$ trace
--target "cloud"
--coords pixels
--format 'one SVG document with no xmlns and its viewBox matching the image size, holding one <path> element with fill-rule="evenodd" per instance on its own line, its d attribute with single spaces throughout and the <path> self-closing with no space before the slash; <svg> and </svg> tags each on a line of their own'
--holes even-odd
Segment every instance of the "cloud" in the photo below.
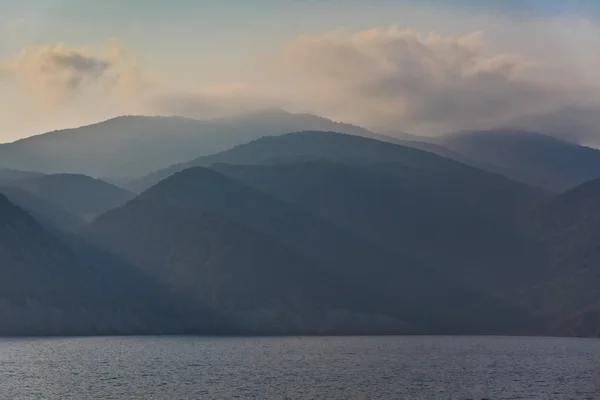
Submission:
<svg viewBox="0 0 600 400">
<path fill-rule="evenodd" d="M 6 140 L 29 134 L 39 133 L 49 130 L 86 124 L 124 114 L 143 114 L 148 112 L 147 101 L 161 80 L 152 72 L 151 66 L 142 66 L 134 54 L 118 42 L 112 41 L 105 45 L 76 48 L 62 44 L 54 45 L 28 46 L 9 59 L 0 60 L 0 103 L 3 107 L 0 122 L 0 127 Z"/>
<path fill-rule="evenodd" d="M 71 48 L 65 45 L 47 45 L 28 47 L 22 50 L 13 58 L 0 64 L 5 78 L 10 78 L 27 96 L 53 104 L 71 100 L 80 95 L 90 93 L 106 95 L 110 91 L 119 90 L 132 91 L 143 87 L 143 77 L 138 67 L 131 62 L 129 53 L 117 42 L 113 42 L 99 51 Z"/>
<path fill-rule="evenodd" d="M 185 82 L 184 91 L 175 87 L 176 71 L 163 71 L 163 76 L 153 73 L 155 65 L 150 57 L 141 62 L 135 53 L 115 40 L 103 46 L 76 48 L 65 45 L 48 45 L 27 47 L 11 58 L 0 62 L 0 101 L 6 104 L 0 123 L 27 133 L 92 122 L 122 114 L 180 115 L 196 118 L 210 118 L 267 108 L 281 108 L 296 112 L 310 112 L 334 119 L 392 132 L 403 131 L 418 134 L 439 134 L 462 129 L 483 129 L 512 126 L 544 130 L 564 137 L 590 142 L 600 126 L 597 97 L 600 81 L 596 66 L 600 58 L 594 48 L 597 43 L 597 27 L 578 21 L 586 46 L 575 47 L 562 43 L 572 56 L 557 50 L 535 52 L 523 44 L 516 53 L 495 51 L 482 32 L 454 36 L 431 33 L 425 34 L 392 26 L 354 32 L 339 30 L 317 35 L 302 35 L 261 57 L 261 62 L 245 81 L 203 86 L 192 80 Z M 187 61 L 197 56 L 192 49 L 186 48 L 179 63 L 185 70 Z M 522 42 L 535 43 L 534 50 L 542 47 L 521 29 Z M 531 32 L 543 32 L 541 22 L 527 22 Z M 513 42 L 519 39 L 514 32 L 506 32 Z M 198 81 L 210 81 L 209 77 L 199 76 Z M 25 111 L 34 118 L 20 118 Z"/>
<path fill-rule="evenodd" d="M 156 96 L 150 100 L 149 108 L 153 113 L 165 115 L 178 115 L 200 119 L 216 118 L 241 113 L 265 109 L 282 107 L 293 108 L 292 104 L 273 93 L 269 93 L 269 87 L 262 86 L 258 87 L 251 84 L 237 83 L 217 85 L 186 92 L 166 92 Z"/>
<path fill-rule="evenodd" d="M 109 62 L 100 58 L 85 55 L 78 51 L 61 46 L 51 47 L 46 46 L 35 48 L 30 48 L 22 51 L 13 62 L 12 69 L 14 74 L 29 91 L 36 94 L 51 95 L 53 99 L 57 98 L 64 98 L 72 95 L 83 89 L 84 85 L 90 85 L 103 78 L 111 66 Z"/>
<path fill-rule="evenodd" d="M 354 33 L 337 31 L 322 35 L 305 35 L 288 44 L 281 53 L 281 65 L 288 79 L 295 81 L 297 93 L 308 103 L 312 97 L 315 108 L 354 122 L 391 129 L 395 127 L 415 132 L 436 133 L 465 128 L 487 127 L 504 122 L 523 114 L 544 112 L 562 104 L 576 94 L 573 87 L 550 78 L 554 71 L 548 66 L 519 55 L 509 54 L 489 55 L 486 51 L 484 38 L 481 32 L 455 37 L 433 34 L 425 35 L 391 26 Z"/>
<path fill-rule="evenodd" d="M 482 31 L 456 37 L 434 34 L 425 35 L 391 26 L 352 33 L 340 29 L 321 35 L 303 35 L 283 46 L 273 58 L 265 58 L 260 74 L 270 77 L 256 82 L 199 89 L 185 93 L 167 92 L 152 100 L 152 111 L 161 114 L 175 114 L 198 118 L 205 118 L 264 108 L 278 107 L 293 111 L 310 112 L 349 122 L 387 130 L 409 131 L 414 133 L 435 134 L 461 129 L 487 128 L 498 125 L 527 113 L 542 113 L 563 104 L 576 93 L 571 86 L 555 80 L 556 74 L 549 66 L 517 54 L 489 54 Z"/>
<path fill-rule="evenodd" d="M 555 109 L 550 112 L 530 115 L 521 116 L 511 121 L 508 121 L 505 125 L 531 131 L 540 132 L 562 138 L 569 141 L 593 147 L 600 148 L 600 104 L 597 102 L 590 102 L 583 104 L 576 103 Z"/>
</svg>

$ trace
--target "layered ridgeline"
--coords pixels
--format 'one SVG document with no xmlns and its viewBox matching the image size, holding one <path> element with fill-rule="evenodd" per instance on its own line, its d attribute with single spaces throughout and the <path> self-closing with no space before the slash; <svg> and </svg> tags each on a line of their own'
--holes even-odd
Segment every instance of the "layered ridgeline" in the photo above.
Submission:
<svg viewBox="0 0 600 400">
<path fill-rule="evenodd" d="M 432 268 L 407 254 L 400 240 L 396 249 L 379 245 L 358 234 L 308 212 L 292 203 L 282 201 L 209 169 L 197 167 L 177 173 L 141 194 L 133 201 L 96 219 L 85 231 L 86 238 L 126 259 L 157 279 L 167 283 L 171 289 L 193 297 L 227 319 L 237 322 L 242 331 L 261 333 L 418 333 L 514 332 L 531 329 L 524 314 L 484 293 L 466 286 L 456 274 L 441 268 Z"/>
<path fill-rule="evenodd" d="M 178 333 L 212 331 L 217 325 L 206 312 L 196 309 L 196 317 L 192 319 L 189 304 L 126 264 L 78 240 L 65 243 L 49 232 L 23 210 L 9 202 L 5 196 L 0 195 L 0 306 L 0 335 L 48 335 Z"/>
<path fill-rule="evenodd" d="M 600 151 L 542 134 L 522 131 L 506 130 L 495 130 L 493 131 L 465 132 L 441 136 L 437 143 L 448 149 L 463 155 L 480 167 L 496 171 L 516 180 L 528 183 L 535 186 L 558 192 L 572 188 L 586 181 L 600 177 Z"/>
<path fill-rule="evenodd" d="M 211 166 L 230 176 L 280 199 L 292 203 L 317 216 L 344 227 L 388 249 L 402 248 L 404 252 L 434 268 L 451 270 L 458 276 L 481 283 L 494 284 L 532 278 L 541 266 L 538 254 L 532 250 L 519 227 L 524 213 L 545 195 L 540 190 L 479 169 L 420 150 L 366 138 L 330 132 L 298 132 L 275 137 L 266 137 L 215 155 L 201 158 L 149 175 L 136 183 L 141 187 L 149 186 L 176 171 L 197 165 Z M 218 166 L 228 164 L 241 166 Z"/>
<path fill-rule="evenodd" d="M 145 178 L 147 187 L 164 177 L 169 177 L 147 191 L 141 197 L 162 188 L 163 197 L 192 186 L 194 165 L 209 166 L 229 176 L 228 186 L 207 181 L 189 193 L 196 193 L 190 203 L 206 211 L 208 198 L 214 199 L 209 207 L 228 207 L 227 211 L 211 209 L 282 241 L 289 235 L 286 245 L 297 247 L 308 240 L 315 242 L 297 249 L 304 254 L 313 254 L 315 245 L 322 249 L 318 254 L 330 254 L 325 265 L 360 271 L 378 263 L 396 266 L 389 269 L 416 274 L 394 279 L 382 272 L 378 275 L 393 285 L 390 291 L 407 295 L 402 301 L 389 302 L 389 309 L 377 304 L 375 309 L 392 314 L 412 302 L 418 315 L 445 315 L 451 320 L 452 311 L 435 308 L 442 304 L 436 296 L 447 292 L 443 284 L 436 287 L 435 282 L 453 282 L 487 293 L 525 279 L 533 279 L 538 254 L 530 254 L 516 228 L 516 218 L 544 195 L 540 191 L 507 179 L 421 150 L 365 138 L 330 132 L 302 132 L 264 138 L 228 151 L 173 167 Z M 313 219 L 312 228 L 297 229 L 284 218 L 260 214 L 259 209 L 274 210 L 269 197 L 299 212 L 305 222 Z M 488 325 L 483 309 L 466 311 L 464 307 L 447 300 L 447 305 L 455 312 L 462 308 L 472 324 Z M 107 214 L 91 226 L 104 233 L 105 240 L 115 240 L 110 246 L 120 245 L 113 232 L 123 232 L 124 226 L 98 227 Z M 385 293 L 383 284 L 364 278 L 362 283 L 380 293 Z M 271 220 L 283 221 L 276 231 L 259 225 Z M 234 181 L 243 182 L 245 190 L 229 190 Z M 498 316 L 499 329 L 515 328 Z M 327 240 L 323 239 L 326 226 L 335 226 Z M 528 328 L 515 311 L 515 319 L 523 330 Z M 184 185 L 180 169 L 190 181 Z M 123 245 L 122 251 L 129 252 L 132 246 Z M 261 192 L 261 200 L 249 201 Z M 139 238 L 134 231 L 125 236 Z M 145 243 L 142 248 L 154 247 L 152 243 Z M 453 296 L 462 299 L 458 289 Z M 415 322 L 409 318 L 403 315 L 403 321 Z M 456 315 L 453 322 L 457 323 L 461 320 Z M 355 293 L 369 293 L 362 289 Z M 424 297 L 417 303 L 417 295 Z M 427 300 L 429 308 L 423 308 Z"/>
<path fill-rule="evenodd" d="M 132 199 L 132 194 L 88 177 L 61 175 L 13 180 L 2 188 L 16 207 L 4 199 L 6 210 L 0 221 L 3 274 L 19 284 L 1 286 L 6 315 L 39 315 L 32 312 L 12 314 L 12 310 L 40 310 L 42 317 L 29 317 L 14 322 L 14 332 L 39 331 L 59 332 L 89 334 L 97 332 L 163 333 L 169 331 L 291 334 L 308 333 L 492 333 L 597 335 L 600 329 L 600 272 L 595 241 L 600 224 L 596 216 L 600 185 L 594 180 L 559 196 L 491 171 L 499 167 L 479 168 L 442 156 L 443 148 L 432 146 L 431 151 L 405 146 L 387 138 L 380 140 L 332 132 L 309 131 L 266 137 L 148 175 L 133 184 L 142 193 Z M 89 213 L 87 194 L 104 202 Z M 100 213 L 92 222 L 78 230 L 83 220 Z M 55 313 L 30 306 L 51 305 Z M 79 232 L 77 237 L 58 233 L 69 230 Z M 67 223 L 69 214 L 78 222 Z"/>
<path fill-rule="evenodd" d="M 400 247 L 430 264 L 453 268 L 462 268 L 491 281 L 496 281 L 499 274 L 509 274 L 509 268 L 522 275 L 520 265 L 532 260 L 526 256 L 515 258 L 516 253 L 529 255 L 515 224 L 521 213 L 544 196 L 542 192 L 528 186 L 424 151 L 365 138 L 329 132 L 301 132 L 275 137 L 264 138 L 216 155 L 197 159 L 179 168 L 194 165 L 216 165 L 222 163 L 250 166 L 244 167 L 215 167 L 220 171 L 286 201 L 291 202 L 321 217 L 326 218 L 390 249 Z M 153 179 L 169 174 L 172 169 L 147 177 Z"/>
<path fill-rule="evenodd" d="M 177 163 L 185 163 L 198 157 L 212 154 L 264 137 L 299 131 L 333 131 L 380 140 L 418 149 L 482 169 L 501 174 L 513 179 L 554 192 L 567 190 L 587 180 L 600 177 L 598 170 L 600 151 L 537 133 L 509 130 L 497 130 L 481 132 L 466 132 L 445 135 L 439 138 L 426 138 L 396 132 L 385 135 L 356 126 L 337 122 L 311 114 L 294 114 L 279 110 L 267 110 L 253 113 L 224 118 L 201 121 L 178 117 L 122 116 L 93 125 L 47 133 L 6 144 L 0 144 L 0 185 L 4 180 L 5 171 L 14 176 L 20 170 L 53 174 L 60 173 L 81 174 L 103 179 L 120 185 Z"/>
<path fill-rule="evenodd" d="M 17 180 L 36 177 L 44 175 L 41 173 L 24 171 L 20 171 L 2 168 L 0 168 L 0 185 L 9 183 Z"/>
<path fill-rule="evenodd" d="M 0 167 L 54 173 L 77 173 L 99 178 L 129 178 L 138 177 L 167 166 L 224 150 L 236 145 L 246 143 L 266 135 L 274 135 L 303 130 L 332 130 L 351 134 L 367 136 L 376 135 L 363 128 L 336 122 L 310 114 L 293 114 L 278 110 L 268 110 L 259 112 L 226 118 L 201 121 L 178 117 L 123 116 L 89 126 L 52 132 L 20 140 L 13 143 L 0 145 Z"/>
<path fill-rule="evenodd" d="M 126 190 L 101 180 L 78 174 L 52 174 L 11 181 L 7 186 L 19 189 L 44 200 L 82 220 L 88 221 L 101 214 L 124 204 L 135 196 Z"/>
<path fill-rule="evenodd" d="M 50 231 L 55 230 L 62 232 L 71 232 L 85 225 L 86 221 L 82 218 L 64 209 L 50 201 L 26 190 L 13 186 L 7 185 L 5 186 L 0 186 L 0 194 L 5 196 L 12 203 L 16 205 L 31 215 L 43 226 Z"/>
<path fill-rule="evenodd" d="M 539 198 L 538 192 L 518 184 L 495 187 L 486 187 L 477 183 L 474 176 L 469 183 L 466 177 L 430 171 L 428 178 L 411 176 L 420 173 L 397 166 L 361 166 L 323 161 L 287 164 L 247 166 L 216 164 L 212 168 L 289 203 L 313 215 L 345 228 L 366 240 L 390 251 L 398 250 L 434 270 L 454 277 L 487 291 L 494 290 L 513 283 L 536 279 L 536 269 L 541 268 L 539 255 L 529 247 L 526 238 L 518 229 L 520 218 L 529 206 Z M 503 181 L 502 177 L 487 177 Z"/>
<path fill-rule="evenodd" d="M 328 131 L 303 131 L 276 136 L 263 137 L 250 143 L 237 146 L 229 150 L 212 155 L 199 157 L 187 162 L 176 164 L 133 181 L 130 185 L 139 191 L 146 189 L 172 174 L 194 166 L 207 166 L 218 163 L 249 165 L 286 163 L 316 160 L 326 160 L 364 165 L 378 165 L 385 168 L 405 168 L 417 180 L 433 172 L 444 173 L 457 177 L 474 178 L 484 185 L 512 185 L 516 183 L 508 179 L 501 179 L 497 174 L 489 173 L 463 163 L 420 149 L 400 144 Z M 488 177 L 496 178 L 488 181 Z"/>
<path fill-rule="evenodd" d="M 403 255 L 424 264 L 437 273 L 445 272 L 464 284 L 500 298 L 527 314 L 546 332 L 562 332 L 562 321 L 600 298 L 599 286 L 580 274 L 557 276 L 551 266 L 556 264 L 556 253 L 564 239 L 545 240 L 550 230 L 538 227 L 543 223 L 552 225 L 553 212 L 543 212 L 554 199 L 538 189 L 419 150 L 368 139 L 328 132 L 302 132 L 275 137 L 267 137 L 212 156 L 202 157 L 151 175 L 137 182 L 140 187 L 148 186 L 177 171 L 199 165 L 208 166 L 232 178 L 300 209 L 304 212 L 343 228 L 388 251 L 401 251 Z M 576 234 L 573 240 L 591 251 L 591 242 Z M 578 290 L 577 285 L 588 285 L 589 291 Z M 573 266 L 580 265 L 579 260 L 571 259 Z M 570 231 L 564 228 L 558 232 L 566 234 Z"/>
<path fill-rule="evenodd" d="M 31 215 L 47 229 L 65 232 L 72 232 L 80 228 L 96 216 L 109 210 L 124 204 L 134 196 L 130 192 L 103 181 L 82 175 L 64 174 L 57 174 L 53 175 L 38 175 L 17 179 L 13 179 L 0 184 L 0 193 L 6 196 L 11 202 L 20 207 Z"/>
</svg>

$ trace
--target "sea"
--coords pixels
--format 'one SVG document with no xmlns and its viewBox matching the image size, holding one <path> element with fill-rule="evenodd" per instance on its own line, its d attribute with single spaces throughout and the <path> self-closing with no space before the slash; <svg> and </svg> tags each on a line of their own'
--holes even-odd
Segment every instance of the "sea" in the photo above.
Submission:
<svg viewBox="0 0 600 400">
<path fill-rule="evenodd" d="M 600 340 L 567 338 L 505 337 L 372 336 L 368 337 L 168 337 L 13 338 L 0 339 L 0 399 L 162 399 L 263 399 L 268 400 L 301 399 L 371 400 L 380 399 L 458 399 L 462 400 L 541 399 L 600 399 Z"/>
</svg>

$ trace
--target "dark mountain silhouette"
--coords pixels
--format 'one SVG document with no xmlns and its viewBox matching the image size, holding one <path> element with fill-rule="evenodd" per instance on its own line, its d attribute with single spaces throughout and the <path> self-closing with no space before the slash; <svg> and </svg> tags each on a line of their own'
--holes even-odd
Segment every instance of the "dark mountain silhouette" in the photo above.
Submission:
<svg viewBox="0 0 600 400">
<path fill-rule="evenodd" d="M 70 173 L 83 174 L 98 178 L 107 177 L 133 179 L 173 164 L 190 160 L 199 156 L 212 154 L 259 138 L 266 135 L 274 135 L 303 130 L 331 130 L 366 136 L 375 134 L 365 129 L 309 114 L 293 114 L 278 110 L 269 110 L 232 117 L 201 121 L 179 117 L 123 116 L 92 125 L 46 133 L 7 144 L 0 145 L 0 167 L 55 173 Z"/>
<path fill-rule="evenodd" d="M 69 174 L 53 174 L 10 182 L 10 186 L 26 191 L 78 218 L 88 220 L 106 211 L 118 207 L 134 197 L 130 192 L 100 180 L 81 175 Z M 31 207 L 32 213 L 35 208 Z"/>
<path fill-rule="evenodd" d="M 515 183 L 512 187 L 508 185 L 499 189 L 492 185 L 486 186 L 457 181 L 450 171 L 439 171 L 422 176 L 416 171 L 384 167 L 347 165 L 325 161 L 262 166 L 241 166 L 216 164 L 212 168 L 246 184 L 292 204 L 314 215 L 344 227 L 390 250 L 398 249 L 425 264 L 452 271 L 470 282 L 487 288 L 532 279 L 536 257 L 529 250 L 522 235 L 517 233 L 517 219 L 528 206 L 540 198 L 536 191 Z M 491 176 L 488 180 L 505 178 Z"/>
<path fill-rule="evenodd" d="M 306 131 L 265 137 L 161 170 L 134 183 L 142 192 L 138 197 L 111 184 L 82 175 L 62 174 L 33 176 L 7 171 L 0 174 L 0 233 L 0 334 L 219 333 L 459 333 L 599 335 L 600 323 L 600 180 L 592 180 L 560 194 L 550 193 L 595 175 L 596 151 L 540 135 L 514 132 L 466 133 L 448 136 L 449 150 L 438 143 L 413 143 L 411 137 L 391 138 L 337 124 L 351 133 Z M 228 138 L 251 137 L 295 119 L 306 121 L 307 116 L 272 111 L 215 121 Z"/>
<path fill-rule="evenodd" d="M 391 250 L 377 245 L 350 231 L 216 172 L 203 168 L 191 168 L 174 175 L 148 190 L 123 207 L 100 216 L 86 230 L 86 237 L 133 262 L 141 268 L 179 288 L 186 287 L 207 304 L 212 293 L 222 293 L 216 310 L 227 310 L 224 304 L 267 308 L 259 315 L 272 318 L 268 324 L 282 324 L 276 316 L 283 315 L 285 323 L 278 330 L 297 330 L 299 322 L 304 331 L 350 333 L 360 331 L 366 327 L 379 332 L 406 332 L 408 327 L 421 332 L 485 331 L 502 321 L 505 329 L 513 328 L 524 316 L 495 300 L 467 287 L 455 279 L 455 275 L 428 267 L 407 257 L 401 250 Z M 487 318 L 481 308 L 496 310 L 494 319 Z M 254 304 L 242 297 L 250 291 L 252 298 L 264 300 Z M 228 289 L 246 285 L 245 291 Z M 226 275 L 232 281 L 228 284 L 221 283 Z M 250 315 L 256 315 L 260 309 L 252 309 Z M 260 282 L 270 282 L 267 288 Z"/>
<path fill-rule="evenodd" d="M 585 308 L 600 301 L 600 246 L 597 241 L 600 236 L 600 180 L 594 180 L 583 184 L 576 188 L 548 200 L 535 210 L 532 216 L 531 232 L 547 252 L 546 272 L 543 284 L 527 293 L 525 297 L 537 300 L 533 307 L 541 313 L 545 312 L 560 315 Z"/>
<path fill-rule="evenodd" d="M 306 270 L 313 268 L 301 255 L 270 237 L 216 215 L 192 208 L 157 202 L 152 199 L 136 199 L 122 208 L 110 212 L 96 220 L 86 232 L 86 236 L 126 258 L 176 291 L 184 293 L 196 301 L 209 307 L 230 320 L 234 320 L 240 329 L 247 333 L 267 333 L 306 332 L 326 329 L 325 325 L 318 323 L 322 318 L 317 307 L 323 301 L 317 288 L 326 277 L 311 281 L 307 280 Z M 398 323 L 401 329 L 406 329 L 403 324 Z"/>
<path fill-rule="evenodd" d="M 494 170 L 516 180 L 553 191 L 558 192 L 572 188 L 586 181 L 600 177 L 600 150 L 590 148 L 541 134 L 523 131 L 501 130 L 492 131 L 465 132 L 443 136 L 438 140 L 441 145 L 480 163 L 482 167 Z"/>
<path fill-rule="evenodd" d="M 76 249 L 63 242 L 46 230 L 23 210 L 9 202 L 5 196 L 0 195 L 0 301 L 0 335 L 57 335 L 140 333 L 178 333 L 206 329 L 212 321 L 207 314 L 199 312 L 197 322 L 186 316 L 185 309 L 174 296 L 157 284 L 119 261 L 98 251 L 92 250 L 81 242 Z"/>
<path fill-rule="evenodd" d="M 473 185 L 494 186 L 500 190 L 518 185 L 514 181 L 423 150 L 378 140 L 333 132 L 317 132 L 305 131 L 270 137 L 265 137 L 244 145 L 237 146 L 229 150 L 210 156 L 202 157 L 155 172 L 131 183 L 131 187 L 137 190 L 143 190 L 176 172 L 195 166 L 209 166 L 216 163 L 247 165 L 284 163 L 315 160 L 325 160 L 362 165 L 377 165 L 381 168 L 386 168 L 397 173 L 404 172 L 416 180 L 435 177 L 439 173 L 453 177 L 455 183 L 464 186 L 466 181 Z M 519 185 L 523 189 L 527 186 Z"/>
</svg>

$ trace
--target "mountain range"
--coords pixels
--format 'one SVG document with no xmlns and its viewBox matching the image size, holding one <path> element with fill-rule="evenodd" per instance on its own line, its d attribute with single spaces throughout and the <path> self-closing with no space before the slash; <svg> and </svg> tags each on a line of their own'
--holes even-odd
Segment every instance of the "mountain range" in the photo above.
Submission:
<svg viewBox="0 0 600 400">
<path fill-rule="evenodd" d="M 210 331 L 219 326 L 208 312 L 198 309 L 197 319 L 191 319 L 189 306 L 175 294 L 164 289 L 162 285 L 149 279 L 134 268 L 97 249 L 93 249 L 81 241 L 62 239 L 44 228 L 35 219 L 0 195 L 0 295 L 0 315 L 2 320 L 0 335 L 50 335 L 158 333 L 184 333 L 204 330 Z"/>
<path fill-rule="evenodd" d="M 399 132 L 376 133 L 357 126 L 337 122 L 311 114 L 292 114 L 275 108 L 236 116 L 209 120 L 196 120 L 178 117 L 123 116 L 88 126 L 51 132 L 0 145 L 0 184 L 6 175 L 41 173 L 48 174 L 82 174 L 139 190 L 136 183 L 148 175 L 162 169 L 166 171 L 174 165 L 190 163 L 195 158 L 212 155 L 263 137 L 303 131 L 329 131 L 365 137 L 418 149 L 514 179 L 556 193 L 563 191 L 600 176 L 596 172 L 600 163 L 600 151 L 539 133 L 507 129 L 488 131 L 451 133 L 440 137 L 421 137 Z"/>
<path fill-rule="evenodd" d="M 436 138 L 383 134 L 309 115 L 272 111 L 210 121 L 155 117 L 122 117 L 89 127 L 52 133 L 0 146 L 0 243 L 0 302 L 1 334 L 220 333 L 267 334 L 526 334 L 594 336 L 600 335 L 600 252 L 595 240 L 600 232 L 600 163 L 599 151 L 541 134 L 520 131 L 460 132 Z"/>
<path fill-rule="evenodd" d="M 174 285 L 187 285 L 194 281 L 211 287 L 199 289 L 194 286 L 191 291 L 205 296 L 210 294 L 217 308 L 248 306 L 253 303 L 238 297 L 243 291 L 230 289 L 229 285 L 251 289 L 256 278 L 260 284 L 269 283 L 268 288 L 257 286 L 254 299 L 265 297 L 274 305 L 263 311 L 303 323 L 295 329 L 306 331 L 348 333 L 361 328 L 363 323 L 348 332 L 340 329 L 351 324 L 356 313 L 376 313 L 391 319 L 389 328 L 380 327 L 384 333 L 398 333 L 394 327 L 399 326 L 401 334 L 409 325 L 419 332 L 434 332 L 438 329 L 461 332 L 485 328 L 494 321 L 464 321 L 473 305 L 486 302 L 497 309 L 496 319 L 509 312 L 484 294 L 470 289 L 442 271 L 435 270 L 397 249 L 388 249 L 328 221 L 209 169 L 196 167 L 177 173 L 142 193 L 136 200 L 95 220 L 86 230 L 86 236 L 99 245 L 155 273 L 163 274 L 162 279 L 175 280 Z M 340 328 L 327 318 L 328 312 L 348 314 L 348 321 L 340 321 Z M 233 267 L 246 269 L 253 279 L 245 278 L 245 274 L 229 270 Z M 450 313 L 461 315 L 448 322 Z M 237 238 L 234 247 L 230 245 L 231 238 Z M 281 298 L 280 290 L 288 296 L 293 298 Z M 269 238 L 272 243 L 259 243 Z M 227 221 L 241 227 L 229 226 Z M 209 236 L 210 240 L 197 240 Z"/>
<path fill-rule="evenodd" d="M 277 110 L 267 110 L 255 113 L 226 118 L 201 121 L 179 117 L 122 116 L 93 125 L 47 133 L 0 145 L 0 167 L 29 171 L 41 171 L 55 174 L 60 173 L 83 174 L 98 178 L 111 177 L 121 179 L 138 177 L 156 170 L 203 155 L 208 155 L 264 136 L 309 129 L 316 130 L 330 130 L 355 134 L 371 134 L 367 130 L 351 125 L 339 123 L 309 114 L 292 114 Z"/>
</svg>

